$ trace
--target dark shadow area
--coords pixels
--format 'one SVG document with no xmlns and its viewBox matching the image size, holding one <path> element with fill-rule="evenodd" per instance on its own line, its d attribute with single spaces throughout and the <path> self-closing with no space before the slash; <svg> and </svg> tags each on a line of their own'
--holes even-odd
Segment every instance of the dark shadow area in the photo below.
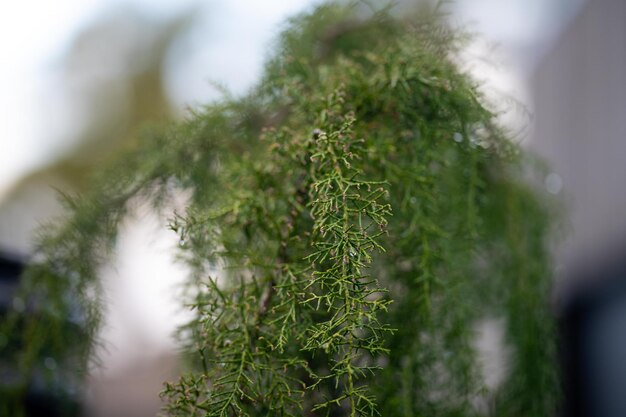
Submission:
<svg viewBox="0 0 626 417">
<path fill-rule="evenodd" d="M 4 355 L 0 359 L 0 416 L 12 416 L 13 410 L 24 410 L 24 417 L 69 417 L 81 415 L 81 404 L 72 391 L 71 386 L 66 386 L 61 378 L 52 376 L 52 383 L 45 382 L 45 375 L 59 373 L 56 364 L 50 357 L 44 360 L 44 369 L 35 369 L 24 388 L 21 388 L 19 373 L 19 364 L 9 363 Z M 5 253 L 0 253 L 0 317 L 4 320 L 11 310 L 20 316 L 24 316 L 32 313 L 32 306 L 25 306 L 20 298 L 15 297 L 25 260 L 17 256 Z M 19 343 L 10 336 L 0 333 L 0 347 L 4 353 L 19 349 Z M 16 316 L 17 321 L 21 321 L 22 317 Z"/>
<path fill-rule="evenodd" d="M 571 285 L 562 306 L 561 315 L 561 329 L 563 341 L 563 363 L 565 382 L 565 393 L 564 416 L 569 417 L 620 417 L 626 415 L 626 397 L 623 392 L 626 385 L 626 297 L 626 259 L 624 255 L 624 244 L 615 246 L 622 251 L 612 251 L 582 265 L 576 266 L 567 278 Z"/>
</svg>

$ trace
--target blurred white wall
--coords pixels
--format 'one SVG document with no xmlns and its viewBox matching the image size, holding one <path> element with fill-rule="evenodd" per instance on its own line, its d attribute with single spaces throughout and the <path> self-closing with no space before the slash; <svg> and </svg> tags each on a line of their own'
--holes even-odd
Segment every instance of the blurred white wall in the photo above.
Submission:
<svg viewBox="0 0 626 417">
<path fill-rule="evenodd" d="M 553 178 L 562 183 L 568 223 L 565 232 L 565 240 L 557 252 L 558 261 L 564 265 L 596 252 L 607 250 L 608 245 L 623 243 L 626 235 L 626 4 L 623 0 L 593 0 L 588 2 L 575 19 L 559 37 L 537 66 L 530 79 L 531 92 L 534 100 L 535 127 L 530 146 L 548 161 L 554 174 Z"/>
</svg>

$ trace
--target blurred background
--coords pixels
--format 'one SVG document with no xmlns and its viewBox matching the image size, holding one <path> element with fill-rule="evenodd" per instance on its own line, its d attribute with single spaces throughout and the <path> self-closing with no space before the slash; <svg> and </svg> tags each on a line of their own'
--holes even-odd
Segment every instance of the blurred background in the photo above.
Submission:
<svg viewBox="0 0 626 417">
<path fill-rule="evenodd" d="M 59 0 L 52 2 L 24 0 L 0 5 L 0 254 L 11 260 L 25 260 L 32 251 L 32 232 L 43 222 L 63 214 L 55 191 L 80 192 L 88 175 L 115 152 L 131 144 L 140 126 L 181 118 L 187 109 L 218 99 L 224 87 L 234 95 L 244 94 L 256 81 L 283 20 L 318 3 L 312 0 L 273 1 L 119 0 Z M 580 317 L 617 317 L 613 325 L 626 329 L 626 314 L 615 308 L 608 313 L 598 310 L 597 295 L 579 302 L 581 293 L 590 294 L 590 282 L 614 281 L 622 275 L 618 261 L 626 230 L 626 5 L 622 0 L 458 0 L 445 5 L 450 20 L 480 34 L 463 55 L 463 63 L 484 85 L 486 93 L 506 109 L 502 119 L 520 134 L 515 139 L 547 161 L 550 169 L 543 186 L 565 203 L 565 226 L 554 250 L 557 280 L 555 303 L 573 344 L 585 339 L 585 349 L 569 349 L 567 358 L 577 364 L 592 352 L 618 361 L 619 351 L 598 350 L 614 332 L 596 329 L 591 318 L 581 331 Z M 154 416 L 160 406 L 158 396 L 162 381 L 176 374 L 177 364 L 172 332 L 185 316 L 173 300 L 171 291 L 186 273 L 173 261 L 172 248 L 179 242 L 158 217 L 139 206 L 124 224 L 114 261 L 102 271 L 108 305 L 102 336 L 107 342 L 103 368 L 90 374 L 86 408 L 88 416 Z M 579 268 L 579 264 L 617 265 L 604 274 L 603 269 Z M 10 300 L 9 286 L 1 287 L 3 301 Z M 625 373 L 611 376 L 613 382 L 626 382 Z M 593 283 L 593 294 L 603 294 L 602 285 Z M 570 381 L 578 381 L 573 364 Z M 596 279 L 600 273 L 614 278 Z"/>
</svg>

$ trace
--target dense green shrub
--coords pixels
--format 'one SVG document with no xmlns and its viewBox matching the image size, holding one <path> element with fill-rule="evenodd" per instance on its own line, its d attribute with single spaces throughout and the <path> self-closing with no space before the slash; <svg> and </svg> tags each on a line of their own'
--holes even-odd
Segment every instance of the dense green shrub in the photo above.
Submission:
<svg viewBox="0 0 626 417">
<path fill-rule="evenodd" d="M 357 6 L 326 5 L 291 20 L 283 34 L 257 88 L 243 98 L 225 98 L 198 111 L 177 125 L 147 132 L 140 145 L 100 175 L 89 192 L 77 198 L 66 198 L 71 215 L 65 224 L 49 228 L 40 240 L 39 252 L 25 277 L 25 289 L 38 297 L 58 321 L 31 323 L 18 359 L 25 370 L 37 362 L 42 349 L 68 353 L 62 323 L 76 299 L 87 316 L 87 344 L 74 344 L 85 361 L 91 352 L 100 309 L 96 271 L 114 242 L 119 222 L 135 195 L 147 198 L 170 219 L 170 228 L 180 235 L 181 255 L 190 267 L 189 299 L 196 317 L 179 332 L 189 355 L 189 368 L 178 382 L 165 384 L 166 412 L 174 416 L 297 416 L 304 415 L 361 416 L 478 416 L 477 398 L 487 399 L 489 416 L 554 416 L 558 392 L 554 361 L 554 329 L 548 306 L 550 273 L 545 240 L 549 225 L 547 213 L 536 193 L 520 180 L 524 159 L 489 110 L 473 79 L 458 69 L 456 56 L 465 39 L 435 16 L 393 16 L 393 10 L 366 11 Z M 475 324 L 485 317 L 504 318 L 510 356 L 506 379 L 496 391 L 487 393 L 473 344 Z M 165 202 L 180 190 L 187 190 L 191 197 L 184 213 L 164 213 Z"/>
</svg>

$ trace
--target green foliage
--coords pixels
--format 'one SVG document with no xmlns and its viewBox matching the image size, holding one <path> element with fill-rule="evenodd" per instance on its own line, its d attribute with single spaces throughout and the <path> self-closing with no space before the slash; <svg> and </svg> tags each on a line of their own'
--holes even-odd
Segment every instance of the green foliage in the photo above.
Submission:
<svg viewBox="0 0 626 417">
<path fill-rule="evenodd" d="M 27 271 L 25 292 L 46 292 L 42 305 L 64 314 L 70 300 L 78 300 L 86 316 L 88 343 L 80 347 L 84 361 L 89 357 L 101 307 L 96 271 L 113 245 L 118 224 L 134 196 L 149 198 L 158 210 L 178 189 L 191 192 L 185 213 L 168 213 L 171 229 L 180 235 L 181 255 L 190 267 L 189 298 L 196 318 L 179 331 L 190 360 L 186 374 L 164 388 L 165 412 L 172 416 L 375 416 L 553 416 L 559 393 L 554 361 L 554 331 L 548 303 L 550 273 L 545 239 L 549 230 L 547 211 L 533 190 L 519 180 L 525 160 L 485 105 L 474 81 L 456 67 L 455 54 L 465 38 L 445 26 L 436 16 L 396 18 L 387 9 L 368 13 L 355 6 L 326 5 L 290 21 L 257 89 L 244 98 L 226 98 L 199 111 L 177 126 L 146 132 L 140 145 L 102 173 L 86 196 L 67 199 L 71 214 L 66 223 L 44 232 L 36 263 Z M 475 324 L 484 317 L 504 318 L 511 355 L 506 381 L 496 391 L 487 393 L 473 345 Z M 44 335 L 37 330 L 26 335 L 20 356 L 26 370 L 40 356 Z M 45 339 L 48 347 L 64 353 L 63 340 Z M 479 411 L 475 405 L 479 398 L 487 399 L 489 410 Z"/>
</svg>

